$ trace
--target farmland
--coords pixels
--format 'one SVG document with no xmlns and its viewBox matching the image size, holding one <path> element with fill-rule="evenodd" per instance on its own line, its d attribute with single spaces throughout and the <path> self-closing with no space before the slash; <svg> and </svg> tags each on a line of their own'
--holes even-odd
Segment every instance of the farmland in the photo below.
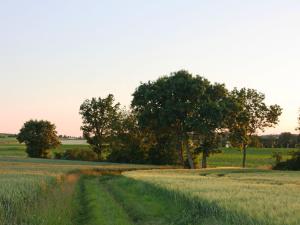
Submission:
<svg viewBox="0 0 300 225">
<path fill-rule="evenodd" d="M 248 148 L 247 167 L 258 168 L 256 167 L 266 168 L 270 168 L 275 162 L 272 156 L 273 152 L 281 152 L 284 159 L 289 157 L 288 153 L 295 150 L 294 149 L 280 148 Z M 242 154 L 240 150 L 236 148 L 223 148 L 222 153 L 216 154 L 211 155 L 208 159 L 208 165 L 211 167 L 217 167 L 221 166 L 225 167 L 232 166 L 237 167 L 241 166 Z M 0 157 L 13 157 L 22 158 L 26 157 L 25 149 L 25 145 L 18 143 L 15 138 L 0 138 Z M 89 146 L 81 140 L 64 140 L 62 145 L 56 149 L 51 152 L 62 152 L 69 149 L 80 149 L 89 150 Z M 201 158 L 201 155 L 198 160 L 198 162 Z"/>
<path fill-rule="evenodd" d="M 0 224 L 7 225 L 74 225 L 78 224 L 92 225 L 101 224 L 124 225 L 129 224 L 152 225 L 217 224 L 276 224 L 299 225 L 300 218 L 298 213 L 300 209 L 300 172 L 283 172 L 260 169 L 214 168 L 203 170 L 195 170 L 171 169 L 165 166 L 161 167 L 145 165 L 124 164 L 26 158 L 24 151 L 25 146 L 17 143 L 14 138 L 1 140 L 0 149 Z M 227 149 L 221 154 L 216 154 L 209 158 L 209 166 L 240 166 L 241 153 L 234 149 Z M 269 167 L 273 161 L 271 156 L 274 149 L 254 149 L 249 151 L 248 158 L 248 165 L 252 167 Z M 82 148 L 89 149 L 87 145 L 72 144 L 62 144 L 58 151 L 75 148 Z M 277 149 L 283 152 L 287 153 L 286 149 Z"/>
</svg>

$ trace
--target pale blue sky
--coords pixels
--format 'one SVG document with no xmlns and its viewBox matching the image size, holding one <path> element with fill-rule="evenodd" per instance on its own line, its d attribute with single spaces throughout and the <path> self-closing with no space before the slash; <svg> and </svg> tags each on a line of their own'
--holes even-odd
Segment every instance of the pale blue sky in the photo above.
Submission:
<svg viewBox="0 0 300 225">
<path fill-rule="evenodd" d="M 29 0 L 0 0 L 0 106 L 0 132 L 17 132 L 24 121 L 32 118 L 47 119 L 57 124 L 58 132 L 71 135 L 80 135 L 81 120 L 77 110 L 84 99 L 113 93 L 122 104 L 129 105 L 132 93 L 139 83 L 155 79 L 159 76 L 181 69 L 186 69 L 193 73 L 202 75 L 213 81 L 224 82 L 228 88 L 239 87 L 250 87 L 265 93 L 267 102 L 271 104 L 278 103 L 284 110 L 279 126 L 266 132 L 271 133 L 278 133 L 282 131 L 294 132 L 298 110 L 300 106 L 299 94 L 300 74 L 300 1 L 294 0 L 227 1 L 215 0 L 200 1 L 184 0 L 155 0 L 151 1 L 141 0 L 98 1 L 53 0 L 49 1 Z"/>
</svg>

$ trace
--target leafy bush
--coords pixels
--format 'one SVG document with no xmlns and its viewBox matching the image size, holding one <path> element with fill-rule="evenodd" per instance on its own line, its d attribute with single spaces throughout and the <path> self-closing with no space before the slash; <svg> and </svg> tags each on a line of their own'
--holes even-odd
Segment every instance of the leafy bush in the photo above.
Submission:
<svg viewBox="0 0 300 225">
<path fill-rule="evenodd" d="M 108 156 L 107 160 L 110 162 L 125 163 L 145 163 L 145 151 L 137 145 L 131 144 L 123 146 L 113 146 L 111 150 L 111 152 Z"/>
<path fill-rule="evenodd" d="M 90 150 L 78 149 L 69 149 L 62 153 L 60 152 L 56 152 L 54 156 L 57 159 L 74 160 L 91 161 L 96 161 L 97 159 L 97 154 Z"/>
<path fill-rule="evenodd" d="M 292 158 L 287 160 L 287 161 L 282 162 L 278 162 L 273 168 L 273 169 L 282 170 L 300 170 L 300 151 L 290 153 L 292 154 Z"/>
<path fill-rule="evenodd" d="M 29 157 L 40 158 L 49 158 L 50 154 L 50 149 L 55 148 L 61 144 L 61 143 L 57 135 L 56 126 L 49 121 L 41 120 L 30 120 L 25 122 L 18 135 L 17 136 L 17 140 L 21 143 L 25 143 L 26 147 L 26 151 Z"/>
</svg>

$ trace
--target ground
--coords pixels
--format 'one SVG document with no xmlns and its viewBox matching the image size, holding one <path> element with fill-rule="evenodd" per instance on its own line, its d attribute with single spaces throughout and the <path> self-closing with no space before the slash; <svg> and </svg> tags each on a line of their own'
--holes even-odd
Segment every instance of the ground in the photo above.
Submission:
<svg viewBox="0 0 300 225">
<path fill-rule="evenodd" d="M 32 159 L 26 158 L 24 152 L 24 146 L 16 143 L 14 139 L 0 139 L 0 224 L 7 225 L 97 225 L 136 225 L 165 225 L 174 224 L 183 225 L 194 224 L 208 225 L 212 224 L 229 225 L 253 224 L 266 225 L 296 225 L 300 224 L 300 172 L 276 171 L 253 168 L 242 169 L 236 167 L 240 164 L 241 152 L 231 149 L 222 154 L 215 155 L 209 158 L 209 166 L 227 166 L 222 168 L 211 168 L 204 170 L 194 170 L 172 169 L 166 166 L 160 167 L 148 165 L 120 164 L 56 160 Z M 274 150 L 258 149 L 249 150 L 248 165 L 252 167 L 269 168 L 274 160 L 271 156 Z M 85 144 L 64 143 L 59 151 L 70 148 L 89 148 Z M 286 154 L 287 150 L 279 149 Z"/>
</svg>

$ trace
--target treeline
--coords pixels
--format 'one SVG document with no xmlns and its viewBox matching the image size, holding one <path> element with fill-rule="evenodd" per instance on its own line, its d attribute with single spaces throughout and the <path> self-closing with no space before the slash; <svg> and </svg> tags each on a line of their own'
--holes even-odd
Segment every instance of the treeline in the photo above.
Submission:
<svg viewBox="0 0 300 225">
<path fill-rule="evenodd" d="M 208 156 L 219 151 L 220 144 L 225 134 L 232 145 L 240 147 L 243 151 L 243 159 L 242 166 L 246 166 L 246 150 L 256 132 L 265 128 L 276 125 L 282 110 L 278 105 L 267 106 L 264 101 L 265 96 L 255 90 L 245 88 L 229 91 L 224 84 L 212 83 L 205 78 L 198 75 L 194 76 L 186 71 L 182 70 L 160 78 L 156 80 L 140 84 L 133 94 L 130 110 L 122 109 L 119 103 L 115 103 L 113 95 L 109 95 L 105 98 L 93 98 L 84 102 L 80 107 L 80 111 L 83 121 L 82 129 L 84 137 L 98 156 L 98 160 L 107 160 L 115 162 L 162 164 L 179 164 L 185 167 L 194 168 L 197 155 L 202 154 L 202 167 L 206 169 Z"/>
<path fill-rule="evenodd" d="M 298 134 L 293 134 L 289 132 L 284 132 L 278 135 L 269 135 L 253 136 L 249 145 L 250 147 L 254 147 L 273 148 L 296 148 L 299 146 L 300 142 L 300 135 Z"/>
<path fill-rule="evenodd" d="M 82 127 L 83 137 L 87 140 L 96 156 L 98 161 L 105 161 L 125 163 L 174 164 L 194 169 L 198 163 L 202 168 L 207 168 L 207 159 L 211 154 L 218 153 L 221 146 L 232 146 L 239 147 L 242 151 L 243 156 L 242 167 L 246 166 L 247 147 L 294 147 L 299 138 L 289 133 L 283 133 L 278 136 L 257 136 L 258 131 L 264 131 L 265 128 L 275 126 L 278 122 L 283 109 L 277 105 L 265 105 L 265 95 L 253 89 L 244 88 L 228 90 L 224 84 L 212 83 L 205 78 L 197 75 L 195 76 L 186 71 L 183 70 L 163 76 L 154 81 L 150 81 L 140 84 L 133 93 L 133 98 L 129 109 L 122 107 L 111 94 L 103 98 L 99 97 L 85 100 L 81 105 L 79 112 L 82 118 Z M 37 123 L 41 121 L 29 121 L 24 126 L 18 136 L 18 141 L 26 143 L 28 149 L 35 150 L 38 142 L 29 140 L 25 133 L 32 129 L 36 129 L 33 133 L 38 134 L 47 129 Z M 39 137 L 49 137 L 53 139 L 43 149 L 59 145 L 59 140 L 54 138 L 56 134 L 55 126 L 47 121 L 42 121 L 53 135 L 36 135 Z M 69 151 L 58 157 L 76 158 L 87 155 L 85 152 Z M 201 153 L 201 162 L 195 161 Z M 89 158 L 93 158 L 92 154 L 88 154 Z M 28 155 L 36 157 L 36 154 Z M 43 148 L 39 145 L 39 149 Z"/>
<path fill-rule="evenodd" d="M 0 138 L 14 138 L 18 135 L 14 134 L 10 134 L 0 133 Z"/>
<path fill-rule="evenodd" d="M 279 134 L 261 135 L 253 135 L 249 138 L 249 142 L 248 147 L 259 148 L 295 148 L 299 147 L 300 143 L 300 134 L 295 134 L 288 132 L 283 132 Z M 222 137 L 220 143 L 221 147 L 238 147 L 240 146 L 236 146 L 230 142 L 230 138 L 228 133 L 225 132 Z"/>
</svg>

